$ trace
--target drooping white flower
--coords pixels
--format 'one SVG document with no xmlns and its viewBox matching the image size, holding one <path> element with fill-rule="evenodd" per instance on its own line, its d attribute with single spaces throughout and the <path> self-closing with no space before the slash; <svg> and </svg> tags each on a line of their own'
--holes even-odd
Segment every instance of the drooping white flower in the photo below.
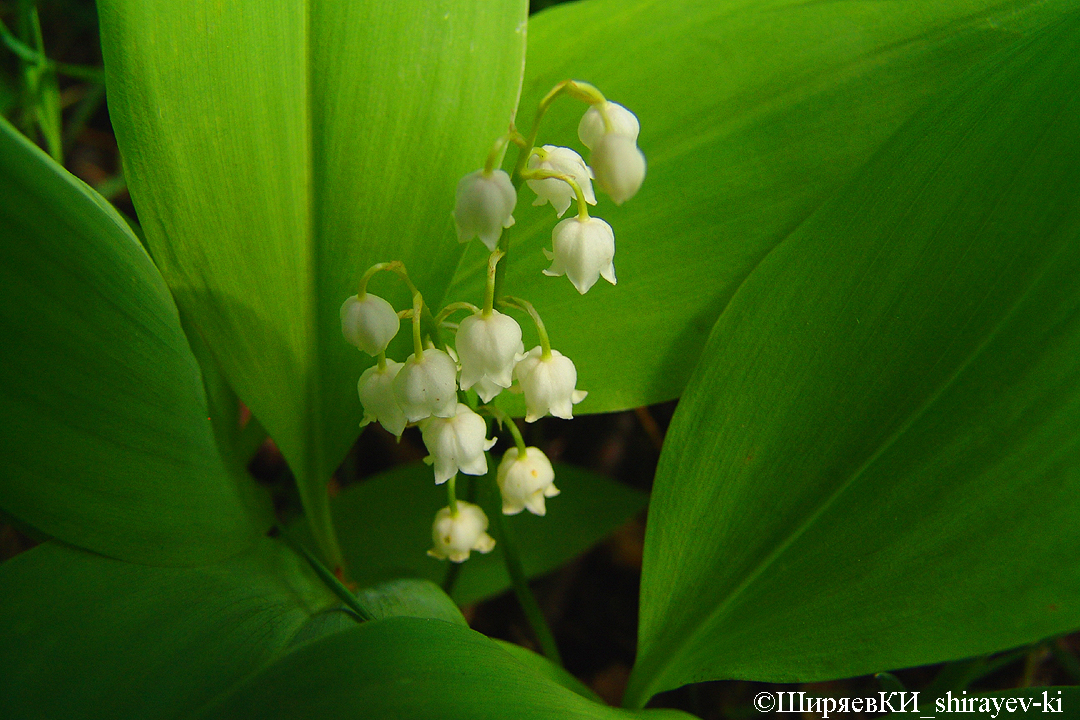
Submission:
<svg viewBox="0 0 1080 720">
<path fill-rule="evenodd" d="M 579 123 L 578 131 L 579 139 L 588 149 L 593 149 L 597 141 L 608 132 L 601 113 L 605 112 L 611 124 L 611 133 L 617 134 L 629 137 L 632 142 L 636 143 L 640 129 L 639 121 L 634 114 L 622 105 L 608 101 L 590 107 L 585 113 Z"/>
<path fill-rule="evenodd" d="M 437 511 L 432 529 L 433 546 L 428 552 L 429 556 L 439 559 L 448 559 L 457 563 L 465 561 L 473 550 L 483 553 L 488 553 L 494 548 L 495 540 L 486 532 L 489 522 L 487 516 L 479 506 L 464 501 L 456 500 L 457 514 L 452 513 L 450 506 Z"/>
<path fill-rule="evenodd" d="M 590 157 L 589 164 L 593 171 L 597 186 L 618 205 L 633 197 L 641 187 L 646 173 L 646 160 L 635 141 L 628 136 L 615 133 L 609 133 L 600 137 L 593 148 Z"/>
<path fill-rule="evenodd" d="M 413 353 L 405 362 L 392 383 L 394 396 L 408 421 L 417 422 L 431 416 L 440 417 L 454 417 L 457 404 L 456 363 L 446 352 L 432 348 L 424 351 L 419 360 Z"/>
<path fill-rule="evenodd" d="M 456 192 L 456 202 L 453 214 L 460 242 L 466 242 L 477 236 L 491 251 L 495 249 L 503 229 L 515 223 L 512 213 L 516 204 L 517 196 L 508 174 L 502 170 L 495 170 L 490 173 L 479 170 L 465 176 L 459 181 Z"/>
<path fill-rule="evenodd" d="M 353 295 L 346 299 L 339 310 L 343 335 L 347 341 L 374 357 L 384 351 L 389 343 L 398 332 L 400 325 L 400 319 L 391 304 L 382 298 L 366 292 L 363 297 Z"/>
<path fill-rule="evenodd" d="M 613 285 L 617 283 L 613 262 L 615 243 L 612 227 L 599 218 L 590 217 L 583 220 L 576 216 L 560 221 L 552 232 L 553 252 L 544 251 L 552 262 L 551 267 L 543 271 L 545 275 L 552 276 L 566 275 L 580 294 L 586 293 L 601 276 Z"/>
<path fill-rule="evenodd" d="M 449 418 L 433 417 L 423 420 L 420 424 L 423 440 L 430 454 L 426 461 L 433 464 L 436 484 L 441 484 L 449 480 L 459 471 L 471 475 L 483 475 L 487 473 L 487 464 L 485 452 L 495 444 L 496 439 L 486 439 L 487 429 L 485 420 L 463 403 L 457 403 L 455 416 Z"/>
<path fill-rule="evenodd" d="M 586 202 L 591 205 L 596 205 L 596 200 L 592 186 L 592 173 L 580 155 L 570 148 L 545 145 L 540 153 L 531 155 L 528 161 L 528 170 L 543 170 L 568 176 L 581 187 Z M 575 193 L 569 184 L 558 178 L 528 179 L 527 184 L 538 195 L 533 206 L 540 206 L 550 202 L 557 212 L 557 217 L 562 217 L 575 198 Z"/>
<path fill-rule="evenodd" d="M 525 358 L 516 365 L 514 374 L 524 394 L 527 409 L 526 422 L 532 422 L 549 413 L 554 416 L 565 419 L 572 419 L 572 405 L 580 402 L 587 396 L 587 392 L 576 390 L 577 372 L 573 362 L 556 350 L 552 350 L 550 357 L 544 359 L 541 347 L 537 346 L 528 352 Z"/>
<path fill-rule="evenodd" d="M 364 409 L 364 416 L 360 426 L 377 421 L 390 433 L 400 438 L 407 423 L 406 418 L 394 395 L 392 385 L 403 365 L 387 358 L 383 369 L 377 365 L 367 369 L 360 377 L 357 386 L 360 400 Z"/>
<path fill-rule="evenodd" d="M 545 498 L 557 496 L 560 492 L 554 485 L 554 470 L 547 456 L 536 447 L 527 447 L 524 454 L 520 456 L 517 446 L 506 450 L 497 470 L 497 483 L 501 493 L 503 504 L 502 510 L 504 514 L 511 515 L 520 513 L 524 508 L 541 517 L 546 514 Z"/>
<path fill-rule="evenodd" d="M 457 331 L 456 346 L 460 359 L 461 371 L 460 386 L 463 391 L 474 387 L 483 401 L 488 402 L 503 389 L 510 387 L 513 380 L 513 370 L 515 363 L 523 357 L 524 350 L 521 328 L 513 318 L 493 309 L 489 315 L 479 312 L 462 320 Z"/>
</svg>

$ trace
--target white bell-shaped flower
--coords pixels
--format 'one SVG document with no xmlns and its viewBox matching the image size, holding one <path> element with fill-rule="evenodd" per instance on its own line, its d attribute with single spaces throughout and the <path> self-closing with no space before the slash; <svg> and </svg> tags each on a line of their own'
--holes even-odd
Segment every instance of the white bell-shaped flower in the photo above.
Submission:
<svg viewBox="0 0 1080 720">
<path fill-rule="evenodd" d="M 487 464 L 485 452 L 495 444 L 496 439 L 486 439 L 487 429 L 485 420 L 463 403 L 457 403 L 455 416 L 449 418 L 433 417 L 423 420 L 420 424 L 423 440 L 430 454 L 425 460 L 434 466 L 435 482 L 441 484 L 449 480 L 459 471 L 471 475 L 483 475 L 487 473 Z"/>
<path fill-rule="evenodd" d="M 491 251 L 495 249 L 503 229 L 511 226 L 515 223 L 512 213 L 516 204 L 517 195 L 507 173 L 501 169 L 487 173 L 481 169 L 465 176 L 459 181 L 456 192 L 456 202 L 453 214 L 460 242 L 466 242 L 477 236 Z"/>
<path fill-rule="evenodd" d="M 543 170 L 568 176 L 581 187 L 586 202 L 591 205 L 597 205 L 592 186 L 592 173 L 580 155 L 570 148 L 544 145 L 541 153 L 531 155 L 528 162 L 528 170 Z M 558 178 L 528 179 L 527 184 L 538 195 L 533 206 L 540 206 L 550 202 L 557 212 L 557 217 L 562 217 L 575 198 L 575 193 L 569 184 Z"/>
<path fill-rule="evenodd" d="M 432 348 L 424 351 L 418 360 L 415 354 L 410 355 L 397 374 L 392 384 L 394 396 L 408 422 L 417 422 L 431 416 L 442 417 L 453 417 L 456 411 L 457 402 L 456 363 L 446 352 Z"/>
<path fill-rule="evenodd" d="M 608 132 L 601 112 L 606 113 L 611 124 L 611 133 L 626 136 L 636 143 L 640 130 L 639 122 L 635 115 L 622 105 L 608 101 L 603 103 L 591 106 L 585 113 L 579 123 L 578 134 L 580 140 L 588 149 L 593 149 L 599 139 Z"/>
<path fill-rule="evenodd" d="M 542 516 L 546 514 L 545 498 L 557 496 L 560 492 L 554 485 L 554 470 L 549 460 L 544 453 L 535 447 L 527 447 L 521 456 L 516 446 L 506 451 L 497 469 L 497 483 L 501 493 L 503 504 L 502 510 L 504 514 L 510 515 L 519 514 L 524 508 L 536 515 Z"/>
<path fill-rule="evenodd" d="M 608 133 L 599 138 L 592 150 L 589 162 L 599 189 L 611 197 L 614 202 L 619 205 L 634 196 L 642 185 L 646 172 L 646 160 L 635 141 L 628 136 L 612 133 Z"/>
<path fill-rule="evenodd" d="M 432 529 L 433 546 L 428 552 L 429 556 L 439 559 L 448 559 L 457 563 L 467 560 L 472 550 L 487 554 L 494 548 L 495 540 L 486 532 L 489 522 L 487 516 L 479 506 L 457 499 L 457 514 L 453 513 L 450 507 L 443 508 L 437 512 Z"/>
<path fill-rule="evenodd" d="M 572 405 L 580 402 L 587 396 L 587 392 L 575 389 L 577 378 L 576 368 L 573 362 L 556 350 L 552 350 L 550 357 L 544 358 L 541 347 L 537 346 L 528 352 L 525 358 L 516 365 L 514 375 L 518 381 L 525 398 L 527 413 L 525 418 L 526 422 L 532 422 L 549 413 L 554 416 L 565 419 L 572 419 Z"/>
<path fill-rule="evenodd" d="M 576 216 L 560 221 L 552 232 L 553 252 L 545 251 L 546 256 L 552 261 L 551 267 L 543 271 L 545 275 L 552 276 L 566 275 L 579 293 L 584 294 L 602 277 L 613 285 L 617 283 L 613 261 L 615 250 L 615 242 L 612 228 L 602 219 L 590 217 L 583 220 Z"/>
<path fill-rule="evenodd" d="M 340 309 L 342 332 L 346 340 L 372 356 L 376 356 L 383 352 L 399 330 L 400 320 L 392 305 L 382 298 L 366 292 L 363 297 L 352 296 L 345 300 Z"/>
<path fill-rule="evenodd" d="M 407 423 L 406 418 L 394 395 L 392 384 L 403 365 L 387 358 L 384 368 L 377 365 L 367 369 L 360 377 L 357 385 L 360 400 L 364 409 L 364 416 L 361 423 L 361 427 L 377 420 L 390 434 L 400 437 Z"/>
<path fill-rule="evenodd" d="M 461 371 L 460 384 L 462 391 L 474 388 L 485 403 L 489 401 L 503 389 L 510 387 L 513 380 L 513 370 L 515 363 L 523 357 L 524 350 L 521 328 L 513 318 L 493 309 L 490 314 L 476 313 L 462 320 L 457 331 L 456 346 L 460 361 Z"/>
</svg>

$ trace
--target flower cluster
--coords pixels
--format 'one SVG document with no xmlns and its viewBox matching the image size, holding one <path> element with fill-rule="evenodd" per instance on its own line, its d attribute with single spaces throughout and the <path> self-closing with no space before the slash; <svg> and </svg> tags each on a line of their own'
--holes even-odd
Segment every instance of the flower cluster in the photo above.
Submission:
<svg viewBox="0 0 1080 720">
<path fill-rule="evenodd" d="M 628 109 L 608 101 L 592 85 L 569 80 L 556 86 L 541 102 L 530 137 L 525 138 L 513 128 L 495 143 L 484 167 L 463 177 L 457 185 L 454 218 L 461 243 L 477 238 L 491 251 L 483 307 L 456 301 L 433 314 L 400 262 L 380 263 L 369 269 L 361 279 L 359 292 L 344 301 L 339 315 L 345 340 L 378 360 L 358 380 L 358 393 L 364 412 L 362 426 L 376 421 L 399 439 L 406 426 L 417 425 L 429 454 L 425 461 L 433 466 L 435 484 L 447 484 L 449 504 L 435 516 L 430 556 L 462 563 L 472 551 L 488 553 L 496 541 L 487 533 L 488 519 L 480 507 L 455 498 L 457 473 L 480 476 L 488 473 L 487 451 L 494 446 L 484 414 L 510 429 L 516 445 L 505 452 L 496 473 L 504 514 L 546 514 L 545 500 L 558 495 L 551 463 L 540 449 L 526 446 L 518 428 L 493 401 L 505 390 L 524 394 L 527 423 L 548 415 L 568 419 L 587 393 L 577 389 L 577 370 L 572 360 L 552 348 L 541 316 L 529 301 L 505 295 L 496 300 L 499 263 L 505 255 L 518 192 L 515 183 L 525 182 L 536 195 L 534 206 L 550 204 L 560 219 L 576 200 L 577 214 L 554 225 L 547 276 L 566 276 L 582 295 L 602 277 L 614 286 L 614 231 L 605 221 L 589 216 L 588 206 L 597 204 L 592 182 L 618 205 L 636 194 L 645 176 L 645 160 L 637 145 L 639 121 Z M 591 151 L 588 163 L 573 149 L 551 145 L 534 146 L 540 120 L 549 105 L 562 94 L 589 104 L 578 127 L 579 140 Z M 383 270 L 397 273 L 412 291 L 413 307 L 398 312 L 389 302 L 366 291 L 372 275 Z M 406 317 L 411 320 L 414 352 L 401 362 L 386 358 L 386 350 Z M 499 310 L 524 312 L 532 318 L 540 343 L 526 352 L 519 321 Z M 508 143 L 519 146 L 519 159 L 512 173 L 496 168 Z M 448 322 L 452 313 L 469 312 L 458 324 Z M 455 331 L 451 345 L 444 340 L 443 330 Z"/>
</svg>

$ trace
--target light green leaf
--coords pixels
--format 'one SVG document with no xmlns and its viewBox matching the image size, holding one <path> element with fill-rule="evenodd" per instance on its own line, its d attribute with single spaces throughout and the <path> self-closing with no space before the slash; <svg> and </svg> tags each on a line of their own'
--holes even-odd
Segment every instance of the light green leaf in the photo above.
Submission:
<svg viewBox="0 0 1080 720">
<path fill-rule="evenodd" d="M 592 702 L 565 688 L 505 652 L 496 642 L 460 626 L 432 619 L 396 618 L 368 622 L 301 647 L 254 677 L 220 703 L 198 716 L 204 720 L 232 718 L 293 718 L 297 717 L 340 718 L 408 718 L 412 720 L 504 720 L 509 717 L 522 720 L 652 718 L 674 720 L 691 716 L 673 710 L 652 710 L 633 713 Z"/>
<path fill-rule="evenodd" d="M 0 333 L 4 349 L 0 356 L 0 414 L 5 420 L 0 439 L 0 507 L 54 537 L 112 556 L 147 563 L 182 564 L 210 561 L 238 553 L 256 538 L 235 485 L 224 470 L 214 445 L 200 373 L 180 326 L 175 305 L 156 269 L 121 217 L 100 196 L 58 166 L 6 123 L 0 120 Z"/>
<path fill-rule="evenodd" d="M 781 682 L 820 680 L 984 654 L 1080 627 L 1080 523 L 1080 282 L 1080 75 L 1080 13 L 1075 13 L 975 71 L 908 124 L 858 177 L 771 253 L 745 282 L 719 320 L 671 426 L 654 488 L 646 543 L 638 662 L 627 701 L 640 704 L 657 691 L 708 678 L 745 678 Z"/>
<path fill-rule="evenodd" d="M 333 516 L 353 580 L 362 586 L 400 577 L 419 577 L 442 583 L 449 563 L 428 557 L 425 552 L 432 546 L 431 527 L 436 511 L 447 504 L 445 489 L 435 485 L 431 467 L 420 463 L 400 466 L 347 488 L 333 502 Z M 549 572 L 601 540 L 644 508 L 648 496 L 606 478 L 569 465 L 555 464 L 556 484 L 563 493 L 548 502 L 548 513 L 543 519 L 526 512 L 505 519 L 517 539 L 525 571 L 530 577 Z M 488 555 L 473 554 L 462 566 L 451 596 L 463 606 L 499 593 L 511 587 L 499 545 Z M 458 475 L 458 498 L 469 498 L 483 506 L 489 517 L 500 510 L 493 474 L 476 480 Z M 469 490 L 473 481 L 478 483 L 475 495 Z"/>
<path fill-rule="evenodd" d="M 335 600 L 313 577 L 303 561 L 275 542 L 263 539 L 247 553 L 221 563 L 194 568 L 162 568 L 125 563 L 52 542 L 29 551 L 0 566 L 0 667 L 0 716 L 7 718 L 62 718 L 66 720 L 132 718 L 149 720 L 184 717 L 278 656 L 315 610 Z"/>
<path fill-rule="evenodd" d="M 427 580 L 403 578 L 390 581 L 368 588 L 363 588 L 356 593 L 357 601 L 376 619 L 403 616 L 436 619 L 468 627 L 468 623 L 453 600 L 435 584 Z"/>
<path fill-rule="evenodd" d="M 429 301 L 439 301 L 461 252 L 450 219 L 457 178 L 481 166 L 492 141 L 505 130 L 517 103 L 524 48 L 525 0 L 328 2 L 226 3 L 216 2 L 148 3 L 137 0 L 105 0 L 99 4 L 111 115 L 122 150 L 132 195 L 151 249 L 187 320 L 206 340 L 234 389 L 276 440 L 294 471 L 319 545 L 333 565 L 339 562 L 328 520 L 326 482 L 356 436 L 361 412 L 355 382 L 369 360 L 342 339 L 337 311 L 369 264 L 402 259 Z M 404 307 L 406 296 L 389 277 L 371 286 Z"/>
<path fill-rule="evenodd" d="M 515 213 L 505 291 L 534 302 L 547 324 L 554 346 L 576 361 L 580 386 L 590 394 L 574 411 L 584 413 L 619 410 L 675 398 L 682 392 L 712 326 L 743 280 L 768 252 L 855 173 L 910 115 L 972 65 L 1055 18 L 1076 0 L 839 0 L 825 3 L 800 0 L 632 0 L 593 0 L 562 5 L 530 18 L 530 41 L 519 123 L 527 128 L 539 98 L 560 80 L 575 78 L 595 83 L 609 98 L 630 108 L 641 119 L 640 145 L 648 159 L 648 174 L 639 194 L 619 208 L 602 196 L 593 214 L 611 223 L 616 239 L 617 288 L 601 281 L 582 298 L 565 279 L 542 276 L 556 219 L 550 207 L 530 208 L 534 194 L 524 188 Z M 564 99 L 555 105 L 543 124 L 539 142 L 571 146 L 584 153 L 575 133 L 584 106 Z M 482 291 L 486 256 L 470 247 L 448 296 L 478 301 Z"/>
</svg>

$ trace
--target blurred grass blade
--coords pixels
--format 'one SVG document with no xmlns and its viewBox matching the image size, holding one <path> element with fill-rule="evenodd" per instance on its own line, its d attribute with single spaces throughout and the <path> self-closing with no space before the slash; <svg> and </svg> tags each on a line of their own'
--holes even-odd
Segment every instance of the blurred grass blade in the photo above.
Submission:
<svg viewBox="0 0 1080 720">
<path fill-rule="evenodd" d="M 110 108 L 135 205 L 157 262 L 191 325 L 203 336 L 234 389 L 279 445 L 295 474 L 318 543 L 331 566 L 341 563 L 330 527 L 326 482 L 357 435 L 361 413 L 355 382 L 369 360 L 341 338 L 338 310 L 369 264 L 402 259 L 429 302 L 441 299 L 460 254 L 450 218 L 457 178 L 481 165 L 491 144 L 512 118 L 520 85 L 526 10 L 525 0 L 289 1 L 274 3 L 146 3 L 139 0 L 104 0 L 99 4 Z M 405 308 L 408 297 L 394 278 L 379 278 L 371 288 Z M 404 357 L 407 338 L 391 352 Z"/>
<path fill-rule="evenodd" d="M 582 298 L 566 280 L 542 276 L 555 219 L 549 206 L 532 208 L 533 193 L 523 190 L 512 233 L 505 292 L 530 299 L 543 315 L 555 347 L 576 361 L 580 386 L 590 394 L 574 411 L 586 413 L 629 409 L 679 397 L 716 319 L 743 280 L 769 251 L 856 173 L 915 111 L 969 68 L 1079 5 L 1075 0 L 899 0 L 812 2 L 801 0 L 629 0 L 592 0 L 561 5 L 532 17 L 521 117 L 528 120 L 541 95 L 568 76 L 594 82 L 610 99 L 634 110 L 641 122 L 640 145 L 648 159 L 648 174 L 639 194 L 619 208 L 603 196 L 594 212 L 613 226 L 617 242 L 617 288 L 601 282 Z M 580 147 L 575 130 L 584 108 L 579 102 L 559 101 L 545 119 L 539 142 Z M 487 255 L 470 247 L 454 281 L 452 296 L 480 297 Z"/>
<path fill-rule="evenodd" d="M 639 654 L 627 702 L 642 704 L 655 692 L 706 679 L 743 678 L 777 682 L 813 681 L 981 655 L 1080 627 L 1080 435 L 1080 94 L 1080 12 L 1072 14 L 974 71 L 905 126 L 859 176 L 772 252 L 747 279 L 717 323 L 667 436 L 651 504 L 644 567 Z"/>
<path fill-rule="evenodd" d="M 121 217 L 102 198 L 61 168 L 0 119 L 0 334 L 0 414 L 6 419 L 0 441 L 4 467 L 0 475 L 0 507 L 56 538 L 111 556 L 147 563 L 182 564 L 203 562 L 234 555 L 257 537 L 236 486 L 223 469 L 212 435 L 199 368 L 183 334 L 172 298 L 152 263 Z"/>
</svg>

